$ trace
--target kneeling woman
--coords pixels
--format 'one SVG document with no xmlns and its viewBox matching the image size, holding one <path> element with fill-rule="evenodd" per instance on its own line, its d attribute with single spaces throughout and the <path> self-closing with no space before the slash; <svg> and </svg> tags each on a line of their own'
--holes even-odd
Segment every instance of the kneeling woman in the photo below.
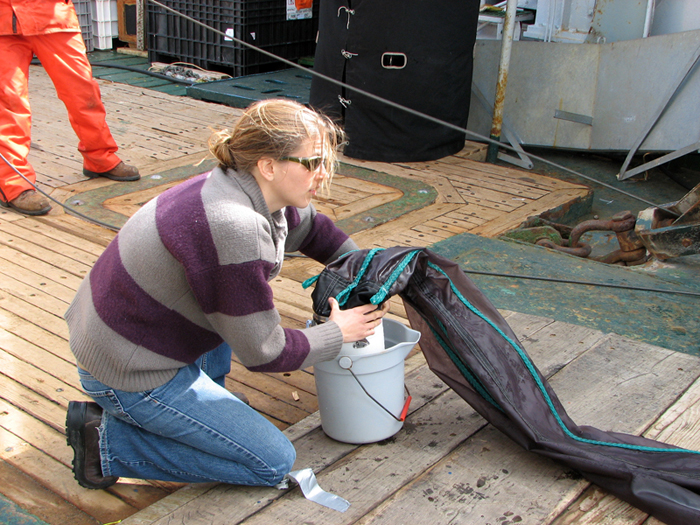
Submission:
<svg viewBox="0 0 700 525">
<path fill-rule="evenodd" d="M 82 387 L 96 402 L 70 402 L 67 418 L 68 443 L 74 450 L 73 472 L 82 487 L 104 489 L 123 477 L 183 482 L 221 482 L 245 485 L 275 485 L 291 470 L 296 455 L 292 444 L 275 426 L 223 386 L 233 352 L 250 371 L 277 372 L 301 369 L 337 356 L 343 342 L 355 341 L 372 334 L 387 309 L 368 305 L 341 311 L 332 298 L 330 322 L 301 330 L 282 328 L 269 283 L 280 272 L 285 252 L 299 251 L 325 264 L 358 246 L 312 205 L 310 200 L 332 178 L 340 131 L 330 120 L 292 101 L 262 101 L 247 109 L 233 130 L 214 134 L 209 145 L 219 167 L 168 190 L 139 210 L 124 226 L 85 279 L 65 316 L 70 330 L 70 346 L 76 358 Z"/>
</svg>

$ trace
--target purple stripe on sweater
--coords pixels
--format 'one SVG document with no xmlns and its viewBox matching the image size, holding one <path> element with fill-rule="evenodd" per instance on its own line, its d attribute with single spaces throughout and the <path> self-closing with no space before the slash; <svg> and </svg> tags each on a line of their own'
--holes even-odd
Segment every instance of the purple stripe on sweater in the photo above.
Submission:
<svg viewBox="0 0 700 525">
<path fill-rule="evenodd" d="M 273 266 L 270 262 L 256 260 L 244 263 L 216 267 L 207 271 L 189 276 L 189 283 L 203 311 L 207 314 L 217 312 L 234 316 L 247 315 L 270 310 L 274 308 L 273 293 L 267 281 Z"/>
<path fill-rule="evenodd" d="M 188 275 L 194 274 L 209 267 L 218 260 L 217 250 L 210 229 L 201 195 L 201 190 L 207 179 L 207 174 L 203 174 L 187 181 L 167 191 L 158 197 L 156 213 L 156 224 L 161 240 L 170 253 L 184 266 Z"/>
<path fill-rule="evenodd" d="M 304 254 L 320 262 L 326 262 L 340 247 L 348 238 L 348 235 L 334 225 L 330 218 L 320 213 L 315 216 L 313 225 L 309 233 L 302 243 L 299 250 Z"/>
<path fill-rule="evenodd" d="M 212 349 L 221 344 L 222 338 L 217 334 L 194 324 L 178 313 L 166 307 L 147 294 L 133 279 L 124 267 L 120 258 L 117 236 L 98 259 L 90 275 L 90 281 L 94 306 L 100 318 L 104 323 L 121 336 L 133 343 L 144 347 L 156 353 L 190 364 L 203 353 Z"/>
<path fill-rule="evenodd" d="M 299 225 L 301 221 L 299 213 L 297 208 L 292 206 L 287 206 L 285 209 L 285 215 L 288 227 L 288 232 L 294 229 Z"/>
<path fill-rule="evenodd" d="M 308 340 L 301 331 L 292 329 L 284 329 L 285 336 L 286 340 L 284 348 L 280 355 L 274 360 L 269 363 L 253 367 L 249 367 L 249 370 L 256 372 L 284 372 L 298 370 L 301 366 L 308 355 L 310 348 Z"/>
</svg>

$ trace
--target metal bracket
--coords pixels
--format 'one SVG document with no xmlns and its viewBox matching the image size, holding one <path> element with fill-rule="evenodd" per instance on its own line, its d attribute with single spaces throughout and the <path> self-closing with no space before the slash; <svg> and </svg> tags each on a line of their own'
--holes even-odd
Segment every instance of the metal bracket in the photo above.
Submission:
<svg viewBox="0 0 700 525">
<path fill-rule="evenodd" d="M 628 171 L 621 170 L 620 174 L 618 174 L 618 180 L 624 180 L 643 172 L 658 166 L 695 151 L 700 151 L 700 141 L 695 143 L 674 151 L 652 161 L 648 162 Z"/>
<path fill-rule="evenodd" d="M 624 180 L 648 168 L 640 169 L 640 166 L 634 170 L 626 171 L 633 157 L 656 124 L 668 106 L 680 87 L 694 69 L 700 59 L 700 46 L 699 46 L 685 67 L 680 71 L 679 78 L 671 86 L 665 96 L 660 99 L 662 101 L 659 107 L 645 129 L 642 135 L 636 142 L 628 154 L 617 177 L 618 180 Z M 678 150 L 653 162 L 661 161 L 655 165 L 659 165 L 691 152 L 698 149 L 698 143 Z"/>
</svg>

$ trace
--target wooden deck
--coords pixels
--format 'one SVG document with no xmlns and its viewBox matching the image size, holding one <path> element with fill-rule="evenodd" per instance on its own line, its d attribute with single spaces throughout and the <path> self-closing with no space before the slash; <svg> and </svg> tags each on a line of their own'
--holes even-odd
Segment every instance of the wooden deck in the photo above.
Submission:
<svg viewBox="0 0 700 525">
<path fill-rule="evenodd" d="M 63 426 L 68 401 L 82 398 L 62 316 L 79 284 L 115 233 L 54 209 L 48 217 L 28 218 L 3 209 L 0 214 L 0 493 L 48 524 L 92 524 L 122 521 L 126 524 L 165 523 L 311 522 L 322 523 L 411 523 L 426 519 L 436 523 L 598 523 L 596 516 L 630 516 L 628 523 L 643 523 L 646 518 L 553 464 L 521 451 L 498 434 L 428 371 L 418 350 L 407 361 L 407 380 L 415 399 L 404 430 L 386 444 L 357 447 L 335 443 L 320 432 L 313 376 L 309 370 L 283 374 L 252 374 L 235 361 L 227 382 L 230 389 L 247 393 L 253 406 L 296 441 L 300 467 L 314 467 L 322 487 L 346 498 L 353 504 L 346 514 L 332 512 L 303 499 L 297 489 L 286 492 L 264 489 L 124 480 L 104 492 L 81 489 L 71 476 L 71 449 L 66 446 Z M 382 164 L 346 159 L 329 198 L 319 201 L 318 208 L 335 220 L 363 247 L 405 245 L 424 246 L 465 231 L 493 237 L 544 211 L 567 206 L 589 194 L 584 187 L 522 171 L 479 163 L 484 148 L 469 144 L 461 154 L 430 163 Z M 109 124 L 121 148 L 121 158 L 140 167 L 144 179 L 135 184 L 83 179 L 75 139 L 64 110 L 42 68 L 32 67 L 30 93 L 34 119 L 31 159 L 43 186 L 56 198 L 88 214 L 118 226 L 143 203 L 184 178 L 206 170 L 206 142 L 211 130 L 232 125 L 239 110 L 119 84 L 101 83 Z M 551 320 L 507 312 L 508 319 L 541 369 L 545 371 L 576 421 L 621 431 L 646 432 L 693 447 L 698 438 L 694 408 L 700 397 L 700 362 L 696 358 Z M 300 327 L 311 316 L 309 294 L 298 283 L 322 270 L 320 264 L 297 257 L 286 261 L 283 273 L 271 284 L 286 327 Z M 406 322 L 402 304 L 394 300 L 391 317 Z"/>
</svg>

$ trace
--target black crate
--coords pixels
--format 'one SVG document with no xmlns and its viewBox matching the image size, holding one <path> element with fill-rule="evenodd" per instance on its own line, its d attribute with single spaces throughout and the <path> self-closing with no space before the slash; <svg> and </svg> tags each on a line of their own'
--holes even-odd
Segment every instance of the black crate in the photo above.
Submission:
<svg viewBox="0 0 700 525">
<path fill-rule="evenodd" d="M 306 56 L 313 56 L 318 25 L 318 0 L 314 2 L 312 19 L 286 20 L 286 0 L 235 0 L 231 1 L 217 0 L 186 1 L 182 0 L 162 0 L 162 3 L 204 24 L 224 33 L 233 29 L 235 37 L 283 58 L 294 61 Z M 148 2 L 148 52 L 150 62 L 187 62 L 209 70 L 224 72 L 235 77 L 278 70 L 289 67 L 275 59 L 234 41 L 225 40 L 223 36 Z"/>
</svg>

